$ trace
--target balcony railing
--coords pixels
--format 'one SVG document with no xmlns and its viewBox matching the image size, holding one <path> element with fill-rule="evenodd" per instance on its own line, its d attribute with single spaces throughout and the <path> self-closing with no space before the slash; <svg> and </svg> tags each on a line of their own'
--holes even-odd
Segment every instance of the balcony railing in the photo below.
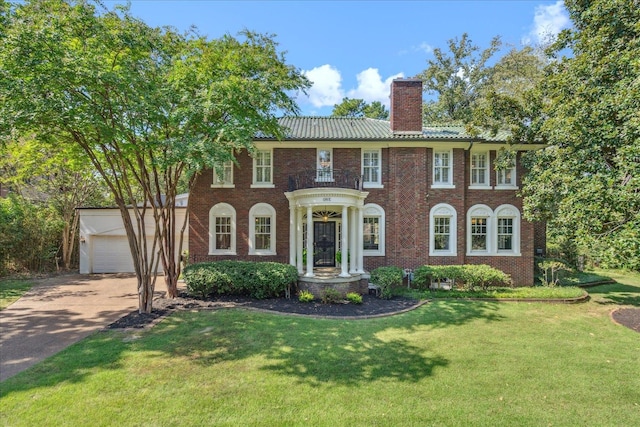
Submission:
<svg viewBox="0 0 640 427">
<path fill-rule="evenodd" d="M 356 174 L 349 170 L 329 169 L 310 169 L 312 170 L 302 171 L 294 175 L 289 176 L 288 186 L 290 192 L 302 189 L 317 188 L 325 188 L 329 187 L 336 188 L 344 188 L 362 190 L 362 175 Z"/>
</svg>

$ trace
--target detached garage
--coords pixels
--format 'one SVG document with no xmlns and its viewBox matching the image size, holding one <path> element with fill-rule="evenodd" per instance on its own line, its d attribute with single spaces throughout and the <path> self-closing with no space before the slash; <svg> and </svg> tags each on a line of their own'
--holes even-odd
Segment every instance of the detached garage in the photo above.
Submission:
<svg viewBox="0 0 640 427">
<path fill-rule="evenodd" d="M 134 273 L 133 262 L 120 211 L 116 208 L 79 208 L 80 218 L 79 223 L 80 235 L 80 243 L 79 270 L 81 274 L 104 273 Z M 148 219 L 146 225 L 146 230 L 148 238 L 148 247 L 151 248 L 153 241 L 153 236 L 155 225 L 151 212 L 147 211 Z M 186 213 L 186 207 L 176 207 L 177 221 L 177 234 L 180 229 Z M 185 231 L 183 250 L 187 250 L 188 234 L 188 226 Z M 180 254 L 176 249 L 176 258 L 178 261 Z M 159 273 L 162 269 L 161 262 L 159 264 Z"/>
</svg>

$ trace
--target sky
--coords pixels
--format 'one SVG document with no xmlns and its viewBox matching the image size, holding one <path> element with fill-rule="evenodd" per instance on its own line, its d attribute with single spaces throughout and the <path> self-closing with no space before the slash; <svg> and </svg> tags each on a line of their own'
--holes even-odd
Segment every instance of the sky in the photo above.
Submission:
<svg viewBox="0 0 640 427">
<path fill-rule="evenodd" d="M 500 54 L 513 47 L 520 48 L 527 44 L 535 45 L 571 25 L 562 1 L 524 0 L 499 1 L 479 0 L 421 0 L 405 1 L 361 0 L 357 1 L 297 0 L 280 1 L 162 0 L 131 0 L 131 13 L 151 26 L 171 26 L 184 31 L 195 25 L 201 34 L 214 39 L 226 34 L 235 35 L 244 29 L 273 35 L 285 57 L 286 62 L 302 71 L 313 84 L 306 94 L 298 94 L 296 99 L 302 115 L 315 116 L 330 115 L 334 105 L 340 103 L 344 97 L 363 99 L 368 102 L 379 101 L 388 107 L 390 82 L 395 78 L 414 77 L 426 68 L 435 47 L 447 52 L 447 40 L 459 38 L 466 32 L 474 44 L 483 49 L 488 47 L 493 36 L 500 36 L 504 46 Z M 120 1 L 105 1 L 106 5 L 124 3 Z"/>
</svg>

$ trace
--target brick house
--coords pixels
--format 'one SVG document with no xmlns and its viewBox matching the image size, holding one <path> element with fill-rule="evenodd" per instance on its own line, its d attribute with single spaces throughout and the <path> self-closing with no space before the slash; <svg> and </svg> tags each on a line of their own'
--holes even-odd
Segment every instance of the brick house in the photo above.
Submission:
<svg viewBox="0 0 640 427">
<path fill-rule="evenodd" d="M 414 79 L 398 79 L 391 84 L 391 121 L 361 118 L 307 117 L 284 117 L 280 123 L 290 130 L 284 141 L 262 136 L 255 139 L 256 153 L 252 158 L 245 152 L 235 154 L 239 164 L 224 164 L 222 177 L 212 170 L 201 173 L 191 194 L 189 248 L 191 262 L 227 259 L 283 262 L 297 266 L 301 280 L 311 280 L 327 268 L 333 268 L 336 280 L 366 277 L 368 272 L 379 266 L 414 268 L 423 265 L 488 264 L 509 273 L 517 285 L 532 285 L 534 281 L 534 253 L 545 246 L 544 224 L 535 224 L 522 219 L 522 202 L 517 193 L 524 171 L 519 161 L 523 151 L 541 147 L 523 146 L 518 148 L 516 164 L 511 169 L 495 171 L 493 166 L 497 151 L 506 146 L 504 136 L 472 138 L 460 127 L 444 126 L 422 127 L 422 82 Z"/>
</svg>

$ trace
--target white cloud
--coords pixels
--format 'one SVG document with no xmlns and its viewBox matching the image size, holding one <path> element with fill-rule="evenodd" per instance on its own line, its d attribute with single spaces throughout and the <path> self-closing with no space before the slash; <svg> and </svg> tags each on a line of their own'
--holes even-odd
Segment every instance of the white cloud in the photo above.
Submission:
<svg viewBox="0 0 640 427">
<path fill-rule="evenodd" d="M 308 91 L 308 100 L 313 106 L 318 107 L 332 106 L 341 102 L 343 96 L 343 92 L 341 88 L 341 84 L 342 78 L 339 71 L 335 68 L 328 64 L 326 64 L 304 72 L 307 78 L 312 82 L 312 86 Z"/>
<path fill-rule="evenodd" d="M 351 98 L 362 99 L 369 103 L 376 101 L 380 102 L 387 106 L 389 105 L 389 99 L 391 80 L 404 77 L 404 73 L 399 73 L 391 76 L 383 81 L 378 69 L 374 68 L 370 68 L 359 73 L 357 76 L 358 85 L 356 89 L 353 89 L 348 92 L 348 97 Z"/>
<path fill-rule="evenodd" d="M 414 45 L 407 49 L 402 50 L 397 54 L 402 55 L 406 55 L 410 53 L 418 52 L 427 54 L 431 54 L 433 51 L 433 47 L 429 44 L 426 42 L 422 42 L 418 45 Z"/>
<path fill-rule="evenodd" d="M 560 0 L 555 3 L 547 6 L 540 5 L 535 8 L 533 25 L 529 34 L 523 38 L 523 44 L 529 44 L 533 43 L 540 44 L 546 44 L 554 39 L 561 30 L 570 27 L 570 19 L 562 1 Z"/>
</svg>

